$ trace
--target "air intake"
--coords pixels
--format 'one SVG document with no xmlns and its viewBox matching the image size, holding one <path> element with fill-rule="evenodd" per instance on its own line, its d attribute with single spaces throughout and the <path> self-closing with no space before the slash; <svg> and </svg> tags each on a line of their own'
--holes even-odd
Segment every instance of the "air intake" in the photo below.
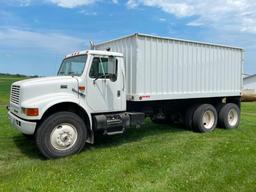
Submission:
<svg viewBox="0 0 256 192">
<path fill-rule="evenodd" d="M 11 89 L 11 102 L 18 105 L 20 104 L 20 86 L 13 85 Z"/>
</svg>

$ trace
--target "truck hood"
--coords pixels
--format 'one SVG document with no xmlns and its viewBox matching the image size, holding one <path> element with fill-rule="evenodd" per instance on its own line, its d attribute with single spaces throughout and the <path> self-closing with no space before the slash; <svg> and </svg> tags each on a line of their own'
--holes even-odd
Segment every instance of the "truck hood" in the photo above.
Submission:
<svg viewBox="0 0 256 192">
<path fill-rule="evenodd" d="M 18 86 L 20 90 L 19 91 L 19 96 L 14 96 L 19 99 L 19 105 L 23 106 L 24 103 L 30 103 L 29 101 L 37 99 L 38 100 L 43 97 L 49 97 L 49 98 L 57 96 L 60 94 L 73 94 L 75 93 L 71 90 L 77 90 L 78 88 L 78 81 L 76 77 L 66 76 L 58 76 L 54 77 L 50 77 L 36 78 L 24 80 L 13 83 L 12 87 L 14 86 Z M 12 95 L 11 97 L 11 103 L 12 101 Z"/>
<path fill-rule="evenodd" d="M 20 86 L 24 88 L 24 87 L 33 86 L 37 86 L 49 84 L 53 84 L 57 83 L 58 84 L 62 83 L 66 83 L 70 81 L 74 82 L 75 78 L 70 76 L 55 76 L 53 77 L 49 77 L 33 78 L 24 80 L 15 82 L 14 85 Z"/>
</svg>

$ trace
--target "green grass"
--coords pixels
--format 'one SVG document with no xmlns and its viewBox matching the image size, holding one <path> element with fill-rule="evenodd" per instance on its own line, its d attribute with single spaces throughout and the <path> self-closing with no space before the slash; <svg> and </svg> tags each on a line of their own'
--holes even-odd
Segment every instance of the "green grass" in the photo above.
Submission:
<svg viewBox="0 0 256 192">
<path fill-rule="evenodd" d="M 0 74 L 0 105 L 6 105 L 8 102 L 9 96 L 10 86 L 13 82 L 21 80 L 23 78 L 13 76 L 7 77 L 9 76 L 1 76 Z"/>
<path fill-rule="evenodd" d="M 29 140 L 9 125 L 5 107 L 0 106 L 0 191 L 124 191 L 167 191 L 228 191 L 256 191 L 256 103 L 243 103 L 241 125 L 240 129 L 232 130 L 217 129 L 211 134 L 199 134 L 177 127 L 153 124 L 148 120 L 143 128 L 130 130 L 123 135 L 113 136 L 97 136 L 95 145 L 88 145 L 80 154 L 57 160 L 44 160 L 37 150 L 33 140 Z M 8 94 L 3 91 L 1 86 L 0 91 L 2 102 L 6 104 Z M 5 90 L 9 90 L 8 86 L 12 80 L 5 80 Z"/>
</svg>

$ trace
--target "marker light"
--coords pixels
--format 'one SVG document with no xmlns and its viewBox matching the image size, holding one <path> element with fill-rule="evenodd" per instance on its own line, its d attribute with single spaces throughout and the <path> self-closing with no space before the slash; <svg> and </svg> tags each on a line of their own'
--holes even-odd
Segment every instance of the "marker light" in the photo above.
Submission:
<svg viewBox="0 0 256 192">
<path fill-rule="evenodd" d="M 81 91 L 85 91 L 85 86 L 79 86 L 79 90 Z"/>
<path fill-rule="evenodd" d="M 39 114 L 39 109 L 37 108 L 22 108 L 22 111 L 25 115 L 30 116 L 38 116 Z"/>
</svg>

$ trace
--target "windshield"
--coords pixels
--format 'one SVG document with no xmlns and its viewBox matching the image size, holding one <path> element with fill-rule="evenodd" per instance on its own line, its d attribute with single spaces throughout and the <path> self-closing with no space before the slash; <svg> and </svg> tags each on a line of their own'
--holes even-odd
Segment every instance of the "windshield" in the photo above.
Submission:
<svg viewBox="0 0 256 192">
<path fill-rule="evenodd" d="M 79 56 L 75 56 L 70 58 L 64 59 L 59 70 L 58 75 L 59 76 L 70 76 L 68 75 L 77 76 L 81 76 L 81 75 L 83 72 L 87 59 L 87 55 L 81 55 Z"/>
</svg>

